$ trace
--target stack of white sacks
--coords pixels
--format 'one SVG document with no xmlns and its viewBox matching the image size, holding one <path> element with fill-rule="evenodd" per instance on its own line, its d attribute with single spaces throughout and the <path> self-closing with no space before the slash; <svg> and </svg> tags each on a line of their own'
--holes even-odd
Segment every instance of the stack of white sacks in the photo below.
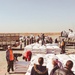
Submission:
<svg viewBox="0 0 75 75">
<path fill-rule="evenodd" d="M 48 53 L 59 54 L 61 50 L 57 45 L 57 44 L 46 44 L 46 45 L 41 45 L 42 44 L 34 43 L 34 44 L 30 44 L 30 45 L 28 45 L 25 47 L 25 50 L 24 50 L 23 54 L 28 50 L 31 50 L 33 55 L 41 53 L 40 54 L 48 54 Z M 26 72 L 28 68 L 28 66 L 30 69 L 31 67 L 29 67 L 30 62 L 26 62 L 26 61 L 17 61 L 17 62 L 15 62 L 15 72 Z M 33 57 L 31 61 L 31 65 L 33 66 L 32 64 L 34 61 L 32 62 L 32 61 L 34 57 Z M 36 59 L 38 59 L 38 57 L 35 56 Z M 36 62 L 37 60 L 35 60 Z M 45 58 L 47 58 L 45 57 Z M 47 60 L 47 59 L 46 59 Z M 46 63 L 45 63 L 46 64 Z"/>
<path fill-rule="evenodd" d="M 58 48 L 60 47 L 56 44 L 48 44 L 42 45 L 38 43 L 34 43 L 34 44 L 27 45 L 24 50 L 24 54 L 26 51 L 27 50 L 31 50 L 33 54 L 39 53 L 42 54 L 42 53 L 44 54 L 48 53 L 46 54 L 51 53 L 56 54 L 60 54 L 61 50 L 61 48 Z"/>
<path fill-rule="evenodd" d="M 43 57 L 44 59 L 44 64 L 42 65 L 45 65 L 48 69 L 48 70 L 49 75 L 53 67 L 52 62 L 52 58 L 58 58 L 59 62 L 60 60 L 63 66 L 64 67 L 67 60 L 72 60 L 74 64 L 72 70 L 75 74 L 75 55 L 73 54 L 69 55 L 63 54 L 53 55 L 55 54 L 36 54 L 38 55 L 34 55 L 31 60 L 30 63 L 29 67 L 25 75 L 30 75 L 32 67 L 33 67 L 34 63 L 37 64 L 38 64 L 38 59 L 39 57 Z"/>
</svg>

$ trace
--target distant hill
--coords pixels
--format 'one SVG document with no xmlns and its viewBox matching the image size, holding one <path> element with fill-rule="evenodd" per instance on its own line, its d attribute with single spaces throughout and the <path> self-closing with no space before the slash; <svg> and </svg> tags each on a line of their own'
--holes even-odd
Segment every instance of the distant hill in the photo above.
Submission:
<svg viewBox="0 0 75 75">
<path fill-rule="evenodd" d="M 33 35 L 38 36 L 36 35 L 41 35 L 42 33 L 19 33 L 22 35 L 28 36 L 29 35 Z M 47 36 L 48 35 L 60 35 L 60 33 L 56 32 L 58 33 L 43 33 L 43 34 Z"/>
<path fill-rule="evenodd" d="M 14 35 L 12 34 L 19 35 L 17 34 L 25 36 L 31 35 L 38 36 L 36 35 L 41 35 L 42 33 L 4 33 L 0 33 L 0 35 L 4 35 L 9 34 L 7 35 L 11 34 Z M 45 35 L 45 36 L 50 35 L 60 35 L 60 33 L 58 32 L 53 32 L 55 33 L 51 32 L 49 33 L 43 33 Z"/>
</svg>

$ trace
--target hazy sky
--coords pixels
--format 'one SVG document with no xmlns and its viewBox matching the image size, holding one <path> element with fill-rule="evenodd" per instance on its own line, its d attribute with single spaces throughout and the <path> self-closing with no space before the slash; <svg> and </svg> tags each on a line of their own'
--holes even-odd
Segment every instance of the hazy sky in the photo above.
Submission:
<svg viewBox="0 0 75 75">
<path fill-rule="evenodd" d="M 69 28 L 73 29 L 75 32 L 75 0 L 0 0 L 0 32 L 59 32 L 63 30 L 67 30 L 67 32 Z"/>
</svg>

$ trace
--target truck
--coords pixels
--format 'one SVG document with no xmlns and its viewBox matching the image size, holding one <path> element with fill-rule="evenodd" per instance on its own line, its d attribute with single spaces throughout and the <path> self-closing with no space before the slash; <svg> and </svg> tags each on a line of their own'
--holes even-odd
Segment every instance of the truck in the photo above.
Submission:
<svg viewBox="0 0 75 75">
<path fill-rule="evenodd" d="M 17 47 L 19 44 L 19 40 L 20 34 L 18 33 L 0 33 L 0 48 L 4 49 L 9 45 L 11 45 L 13 47 Z"/>
</svg>

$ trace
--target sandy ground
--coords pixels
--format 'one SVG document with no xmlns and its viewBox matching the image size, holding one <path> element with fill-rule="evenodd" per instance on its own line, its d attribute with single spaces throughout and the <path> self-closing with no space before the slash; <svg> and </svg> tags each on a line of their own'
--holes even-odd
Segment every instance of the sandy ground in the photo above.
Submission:
<svg viewBox="0 0 75 75">
<path fill-rule="evenodd" d="M 8 75 L 7 72 L 7 68 L 6 55 L 6 51 L 0 51 L 0 75 Z M 24 51 L 12 51 L 15 53 L 22 53 Z M 9 74 L 12 75 L 25 75 L 23 74 Z M 20 56 L 18 59 L 21 60 L 22 60 Z"/>
<path fill-rule="evenodd" d="M 5 53 L 5 51 L 0 51 L 0 75 L 5 75 L 6 71 L 6 70 L 7 64 L 6 66 L 7 62 L 6 64 Z"/>
<path fill-rule="evenodd" d="M 0 75 L 9 75 L 5 73 L 7 72 L 7 67 L 6 56 L 5 58 L 6 54 L 6 51 L 0 51 Z M 68 47 L 66 50 L 66 54 L 74 53 L 75 55 L 75 49 L 73 48 L 69 49 Z M 20 51 L 22 50 L 18 51 L 12 51 L 15 53 L 22 53 L 23 51 L 24 50 Z M 26 75 L 24 74 L 9 74 L 12 75 Z M 22 57 L 19 57 L 19 60 L 22 60 Z"/>
</svg>

